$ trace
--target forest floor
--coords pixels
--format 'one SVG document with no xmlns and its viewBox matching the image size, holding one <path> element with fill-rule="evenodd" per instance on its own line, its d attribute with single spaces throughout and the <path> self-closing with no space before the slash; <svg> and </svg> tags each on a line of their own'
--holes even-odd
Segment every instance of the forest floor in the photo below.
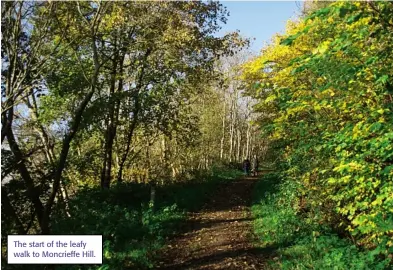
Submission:
<svg viewBox="0 0 393 270">
<path fill-rule="evenodd" d="M 252 232 L 252 220 L 250 211 L 250 207 L 252 200 L 252 192 L 257 179 L 252 177 L 244 177 L 233 181 L 221 184 L 215 193 L 202 209 L 196 212 L 190 213 L 188 220 L 181 234 L 169 241 L 160 254 L 161 261 L 157 267 L 161 269 L 263 269 L 266 267 L 266 258 L 271 255 L 269 250 L 256 247 L 253 243 L 255 238 Z"/>
</svg>

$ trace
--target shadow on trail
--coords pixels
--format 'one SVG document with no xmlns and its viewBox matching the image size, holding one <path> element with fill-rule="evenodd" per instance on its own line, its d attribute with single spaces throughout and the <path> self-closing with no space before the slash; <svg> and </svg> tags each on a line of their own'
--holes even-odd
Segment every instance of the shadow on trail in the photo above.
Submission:
<svg viewBox="0 0 393 270">
<path fill-rule="evenodd" d="M 224 184 L 219 187 L 215 195 L 216 196 L 211 197 L 209 201 L 204 205 L 203 210 L 208 211 L 215 211 L 237 209 L 240 207 L 245 207 L 250 206 L 251 200 L 251 195 L 252 189 L 255 183 L 256 178 L 252 177 L 244 177 Z"/>
<path fill-rule="evenodd" d="M 276 247 L 260 248 L 255 248 L 252 244 L 254 237 L 252 233 L 252 220 L 249 210 L 252 200 L 252 191 L 257 179 L 256 177 L 243 177 L 233 181 L 222 183 L 199 211 L 191 213 L 188 222 L 184 227 L 181 234 L 170 242 L 161 254 L 162 261 L 159 268 L 164 269 L 265 269 L 265 257 L 273 255 Z"/>
<path fill-rule="evenodd" d="M 276 251 L 276 248 L 266 247 L 268 248 L 249 248 L 233 250 L 223 251 L 222 252 L 218 251 L 212 254 L 203 257 L 197 258 L 193 258 L 185 261 L 180 265 L 173 264 L 169 269 L 179 270 L 182 269 L 262 269 L 252 263 L 248 263 L 249 257 L 252 256 L 269 256 Z M 232 261 L 225 264 L 221 263 L 226 260 L 231 257 Z"/>
</svg>

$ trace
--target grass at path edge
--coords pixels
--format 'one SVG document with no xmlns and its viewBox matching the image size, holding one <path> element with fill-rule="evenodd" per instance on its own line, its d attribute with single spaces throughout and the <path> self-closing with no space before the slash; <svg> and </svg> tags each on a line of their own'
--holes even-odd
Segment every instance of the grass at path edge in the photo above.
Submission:
<svg viewBox="0 0 393 270">
<path fill-rule="evenodd" d="M 388 259 L 382 260 L 378 255 L 378 251 L 374 251 L 360 250 L 348 240 L 341 238 L 326 226 L 318 224 L 309 217 L 296 211 L 294 206 L 297 203 L 296 188 L 290 181 L 283 181 L 277 173 L 270 173 L 261 177 L 254 189 L 253 194 L 253 203 L 251 209 L 254 220 L 253 229 L 258 238 L 258 246 L 264 248 L 275 247 L 274 251 L 268 263 L 270 269 L 287 269 L 296 270 L 307 269 L 362 270 L 371 269 L 369 270 L 388 269 Z"/>
</svg>

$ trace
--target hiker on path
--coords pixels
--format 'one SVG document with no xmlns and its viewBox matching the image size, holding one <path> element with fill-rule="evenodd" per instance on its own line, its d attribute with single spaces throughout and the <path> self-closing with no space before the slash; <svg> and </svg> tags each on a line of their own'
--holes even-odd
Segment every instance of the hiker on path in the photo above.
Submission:
<svg viewBox="0 0 393 270">
<path fill-rule="evenodd" d="M 253 162 L 253 176 L 258 176 L 258 172 L 259 162 L 257 157 L 255 154 Z"/>
<path fill-rule="evenodd" d="M 250 163 L 249 159 L 245 159 L 243 162 L 243 169 L 246 176 L 249 176 L 250 174 L 251 163 Z"/>
</svg>

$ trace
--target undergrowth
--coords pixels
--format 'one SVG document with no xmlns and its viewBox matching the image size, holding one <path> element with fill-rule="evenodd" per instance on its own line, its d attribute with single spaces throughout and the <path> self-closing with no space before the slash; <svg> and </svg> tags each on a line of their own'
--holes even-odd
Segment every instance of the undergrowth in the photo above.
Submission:
<svg viewBox="0 0 393 270">
<path fill-rule="evenodd" d="M 254 231 L 258 238 L 258 245 L 264 248 L 274 247 L 275 251 L 271 258 L 269 265 L 269 269 L 326 269 L 343 270 L 390 269 L 389 263 L 390 259 L 381 257 L 379 249 L 369 250 L 361 250 L 348 239 L 341 238 L 325 224 L 320 224 L 316 222 L 306 214 L 299 211 L 295 184 L 288 181 L 281 181 L 279 175 L 271 173 L 262 177 L 257 184 L 254 190 L 252 212 L 254 219 Z"/>
<path fill-rule="evenodd" d="M 156 193 L 156 201 L 154 209 L 149 207 L 150 187 L 144 184 L 125 183 L 114 186 L 107 190 L 88 188 L 82 190 L 72 197 L 69 203 L 70 218 L 63 213 L 57 212 L 53 218 L 52 230 L 53 234 L 70 235 L 103 235 L 103 265 L 70 265 L 56 266 L 56 269 L 66 270 L 86 269 L 113 270 L 130 269 L 152 269 L 157 258 L 157 252 L 164 244 L 169 237 L 177 232 L 186 218 L 187 212 L 199 208 L 220 182 L 234 179 L 241 175 L 241 171 L 222 169 L 214 169 L 210 172 L 200 175 L 186 182 L 168 184 L 157 188 Z M 42 265 L 31 265 L 27 266 L 19 265 L 10 266 L 10 269 L 44 269 Z"/>
</svg>

